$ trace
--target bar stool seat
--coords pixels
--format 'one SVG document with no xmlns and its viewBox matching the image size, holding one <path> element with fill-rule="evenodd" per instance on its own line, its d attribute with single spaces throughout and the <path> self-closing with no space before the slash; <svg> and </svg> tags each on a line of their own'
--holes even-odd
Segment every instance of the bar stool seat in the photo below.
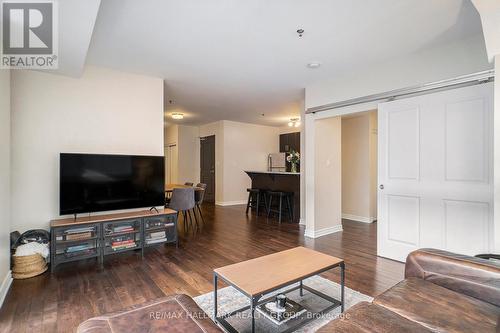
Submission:
<svg viewBox="0 0 500 333">
<path fill-rule="evenodd" d="M 259 211 L 260 207 L 264 207 L 264 209 L 267 209 L 267 204 L 266 191 L 262 189 L 250 188 L 248 188 L 247 190 L 248 194 L 249 192 L 248 199 L 246 210 L 246 214 L 248 214 L 249 210 L 254 208 L 256 211 L 256 215 L 259 216 Z"/>
<path fill-rule="evenodd" d="M 268 206 L 267 211 L 267 215 L 269 218 L 272 212 L 278 214 L 278 220 L 281 224 L 283 210 L 285 207 L 283 207 L 283 200 L 285 200 L 286 205 L 286 212 L 291 223 L 293 220 L 293 208 L 292 206 L 293 200 L 290 199 L 293 197 L 293 192 L 277 191 L 266 191 L 269 198 Z M 275 206 L 273 206 L 273 198 L 278 200 Z"/>
</svg>

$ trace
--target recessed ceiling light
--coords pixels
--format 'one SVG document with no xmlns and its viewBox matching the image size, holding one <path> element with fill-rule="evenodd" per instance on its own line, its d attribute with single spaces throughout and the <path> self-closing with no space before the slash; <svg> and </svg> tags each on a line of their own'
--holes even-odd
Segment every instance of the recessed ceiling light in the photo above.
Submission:
<svg viewBox="0 0 500 333">
<path fill-rule="evenodd" d="M 181 113 L 172 113 L 171 117 L 173 118 L 171 119 L 179 120 L 183 119 L 184 115 Z"/>
<path fill-rule="evenodd" d="M 321 66 L 321 63 L 317 62 L 310 62 L 312 63 L 308 63 L 307 66 L 309 68 L 313 68 L 311 69 L 318 68 Z"/>
</svg>

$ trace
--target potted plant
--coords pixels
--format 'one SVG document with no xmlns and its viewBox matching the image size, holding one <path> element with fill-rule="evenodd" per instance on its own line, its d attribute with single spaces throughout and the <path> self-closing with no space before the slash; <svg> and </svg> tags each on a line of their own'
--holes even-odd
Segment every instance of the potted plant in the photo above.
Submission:
<svg viewBox="0 0 500 333">
<path fill-rule="evenodd" d="M 293 150 L 288 154 L 287 158 L 287 161 L 291 163 L 291 172 L 295 173 L 299 172 L 297 170 L 297 166 L 300 161 L 300 153 L 297 152 Z"/>
</svg>

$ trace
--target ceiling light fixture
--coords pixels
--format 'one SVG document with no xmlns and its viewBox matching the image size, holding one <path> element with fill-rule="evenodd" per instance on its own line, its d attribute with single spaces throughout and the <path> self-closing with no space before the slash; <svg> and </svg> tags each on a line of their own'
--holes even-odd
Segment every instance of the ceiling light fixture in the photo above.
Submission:
<svg viewBox="0 0 500 333">
<path fill-rule="evenodd" d="M 288 121 L 288 126 L 291 127 L 299 127 L 301 125 L 300 118 L 291 118 L 289 122 Z"/>
<path fill-rule="evenodd" d="M 321 65 L 321 63 L 317 62 L 310 62 L 312 63 L 308 63 L 307 66 L 307 67 L 312 69 L 319 68 Z"/>
<path fill-rule="evenodd" d="M 182 120 L 184 118 L 184 114 L 182 113 L 172 113 L 171 118 L 172 116 L 172 119 L 178 120 Z"/>
</svg>

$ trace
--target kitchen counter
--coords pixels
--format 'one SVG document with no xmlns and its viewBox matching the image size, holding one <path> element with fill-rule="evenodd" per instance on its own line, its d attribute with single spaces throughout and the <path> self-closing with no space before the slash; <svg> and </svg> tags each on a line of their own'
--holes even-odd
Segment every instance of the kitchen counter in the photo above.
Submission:
<svg viewBox="0 0 500 333">
<path fill-rule="evenodd" d="M 293 222 L 298 223 L 300 219 L 300 173 L 273 171 L 245 171 L 252 181 L 252 188 L 254 188 L 271 191 L 293 192 Z M 283 222 L 288 219 L 283 218 Z"/>
<path fill-rule="evenodd" d="M 289 172 L 279 171 L 245 171 L 247 174 L 252 173 L 272 174 L 283 175 L 295 175 L 300 176 L 300 173 Z"/>
</svg>

